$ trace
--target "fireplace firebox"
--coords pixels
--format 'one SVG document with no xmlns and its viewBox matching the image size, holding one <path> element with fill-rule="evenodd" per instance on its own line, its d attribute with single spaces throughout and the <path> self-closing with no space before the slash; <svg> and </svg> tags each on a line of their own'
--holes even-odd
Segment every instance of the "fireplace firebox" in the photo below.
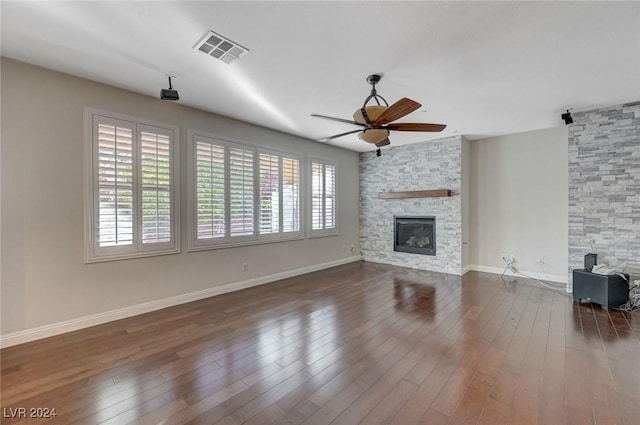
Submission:
<svg viewBox="0 0 640 425">
<path fill-rule="evenodd" d="M 394 232 L 394 251 L 426 255 L 436 255 L 436 242 L 435 217 L 431 216 L 394 216 L 395 223 Z"/>
</svg>

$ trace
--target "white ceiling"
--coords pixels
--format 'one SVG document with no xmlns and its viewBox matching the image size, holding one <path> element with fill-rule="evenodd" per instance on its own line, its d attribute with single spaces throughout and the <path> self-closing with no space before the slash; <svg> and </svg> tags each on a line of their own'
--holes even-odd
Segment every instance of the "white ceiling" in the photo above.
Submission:
<svg viewBox="0 0 640 425">
<path fill-rule="evenodd" d="M 448 129 L 438 134 L 392 132 L 392 145 L 418 142 L 456 132 L 474 138 L 526 131 L 562 125 L 560 114 L 568 107 L 576 111 L 640 100 L 640 2 L 190 2 L 170 2 L 2 2 L 2 55 L 155 97 L 168 86 L 165 74 L 172 74 L 183 104 L 312 139 L 352 130 L 354 126 L 310 117 L 312 113 L 348 118 L 370 93 L 365 78 L 372 73 L 384 74 L 377 91 L 391 103 L 408 96 L 424 106 L 400 121 L 446 123 Z M 251 52 L 230 67 L 193 49 L 194 45 L 210 29 L 248 48 Z M 374 147 L 350 135 L 330 143 L 356 151 L 370 150 Z"/>
</svg>

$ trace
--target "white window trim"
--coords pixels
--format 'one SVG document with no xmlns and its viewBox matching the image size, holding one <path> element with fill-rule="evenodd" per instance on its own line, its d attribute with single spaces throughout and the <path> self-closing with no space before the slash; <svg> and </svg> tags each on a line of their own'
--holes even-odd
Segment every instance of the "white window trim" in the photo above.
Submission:
<svg viewBox="0 0 640 425">
<path fill-rule="evenodd" d="M 305 185 L 305 165 L 303 153 L 298 152 L 284 151 L 248 142 L 239 141 L 213 134 L 189 129 L 187 133 L 187 212 L 188 252 L 192 252 L 271 243 L 283 242 L 304 239 L 305 217 L 305 202 L 303 202 Z M 234 147 L 254 150 L 254 233 L 250 236 L 230 236 L 227 228 L 229 224 L 229 202 L 225 200 L 225 236 L 204 241 L 197 240 L 196 234 L 195 182 L 196 184 L 195 139 L 198 136 L 214 140 L 220 145 L 225 147 L 225 163 L 228 164 L 229 147 Z M 259 173 L 255 172 L 259 166 L 259 153 L 266 153 L 283 157 L 298 159 L 299 165 L 300 193 L 299 197 L 300 209 L 300 231 L 294 232 L 262 235 L 258 234 L 259 220 Z M 228 197 L 229 173 L 229 167 L 225 166 L 225 190 Z"/>
<path fill-rule="evenodd" d="M 317 238 L 322 237 L 335 236 L 339 234 L 339 225 L 338 214 L 339 216 L 338 193 L 339 171 L 337 161 L 325 158 L 315 157 L 308 157 L 307 165 L 306 167 L 308 171 L 307 198 L 307 226 L 308 238 Z M 313 230 L 312 213 L 313 215 L 312 206 L 313 199 L 312 186 L 312 163 L 317 163 L 334 166 L 335 172 L 335 197 L 334 201 L 335 217 L 335 224 L 334 228 Z"/>
<path fill-rule="evenodd" d="M 97 109 L 85 107 L 84 112 L 84 233 L 85 244 L 84 263 L 92 263 L 173 254 L 180 252 L 180 189 L 179 127 Z M 171 198 L 172 202 L 171 215 L 172 242 L 167 243 L 160 243 L 145 247 L 140 241 L 134 241 L 134 245 L 139 248 L 133 252 L 116 252 L 105 254 L 97 253 L 95 247 L 95 215 L 96 210 L 95 171 L 94 162 L 95 146 L 93 138 L 94 116 L 121 121 L 126 121 L 140 127 L 149 126 L 163 129 L 172 134 L 171 167 L 171 177 L 172 181 Z M 134 184 L 134 203 L 140 208 L 141 199 L 138 195 L 139 183 Z M 137 232 L 140 236 L 141 222 L 141 217 L 134 217 Z M 139 167 L 135 167 L 133 175 L 139 174 Z M 136 130 L 135 140 L 139 131 Z M 134 179 L 138 182 L 139 178 Z"/>
</svg>

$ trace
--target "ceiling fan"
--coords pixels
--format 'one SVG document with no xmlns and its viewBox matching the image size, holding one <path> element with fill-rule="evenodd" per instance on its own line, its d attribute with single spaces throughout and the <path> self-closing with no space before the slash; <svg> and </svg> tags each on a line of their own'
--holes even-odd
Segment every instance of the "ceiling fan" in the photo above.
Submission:
<svg viewBox="0 0 640 425">
<path fill-rule="evenodd" d="M 421 104 L 405 97 L 390 106 L 386 100 L 376 92 L 376 85 L 381 79 L 381 75 L 374 74 L 367 77 L 367 82 L 372 86 L 371 93 L 366 99 L 362 107 L 355 111 L 351 120 L 316 114 L 310 114 L 313 116 L 356 125 L 363 128 L 327 137 L 319 140 L 323 142 L 335 139 L 349 134 L 358 133 L 358 137 L 365 142 L 371 143 L 378 147 L 389 145 L 390 141 L 388 137 L 391 131 L 436 132 L 442 131 L 446 126 L 442 124 L 416 123 L 394 123 L 392 122 L 403 117 L 420 108 Z M 376 101 L 376 105 L 366 106 L 372 100 Z"/>
</svg>

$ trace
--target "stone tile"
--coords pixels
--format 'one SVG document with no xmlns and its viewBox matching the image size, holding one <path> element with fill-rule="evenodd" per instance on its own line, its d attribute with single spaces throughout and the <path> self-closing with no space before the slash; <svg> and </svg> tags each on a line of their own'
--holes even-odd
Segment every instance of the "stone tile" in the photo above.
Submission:
<svg viewBox="0 0 640 425">
<path fill-rule="evenodd" d="M 454 136 L 422 143 L 386 148 L 378 158 L 373 151 L 360 154 L 361 245 L 364 260 L 459 275 L 462 269 L 462 217 L 461 208 L 462 142 L 461 136 Z M 436 216 L 436 256 L 430 256 L 393 252 L 394 215 Z M 451 189 L 454 196 L 445 198 L 403 199 L 378 199 L 378 193 L 384 191 L 432 190 L 433 189 Z"/>
<path fill-rule="evenodd" d="M 638 191 L 640 187 L 640 101 L 623 105 L 573 114 L 574 122 L 569 128 L 569 276 L 574 268 L 583 268 L 583 255 L 594 250 L 598 255 L 598 262 L 609 264 L 632 275 L 640 278 L 640 197 Z"/>
</svg>

